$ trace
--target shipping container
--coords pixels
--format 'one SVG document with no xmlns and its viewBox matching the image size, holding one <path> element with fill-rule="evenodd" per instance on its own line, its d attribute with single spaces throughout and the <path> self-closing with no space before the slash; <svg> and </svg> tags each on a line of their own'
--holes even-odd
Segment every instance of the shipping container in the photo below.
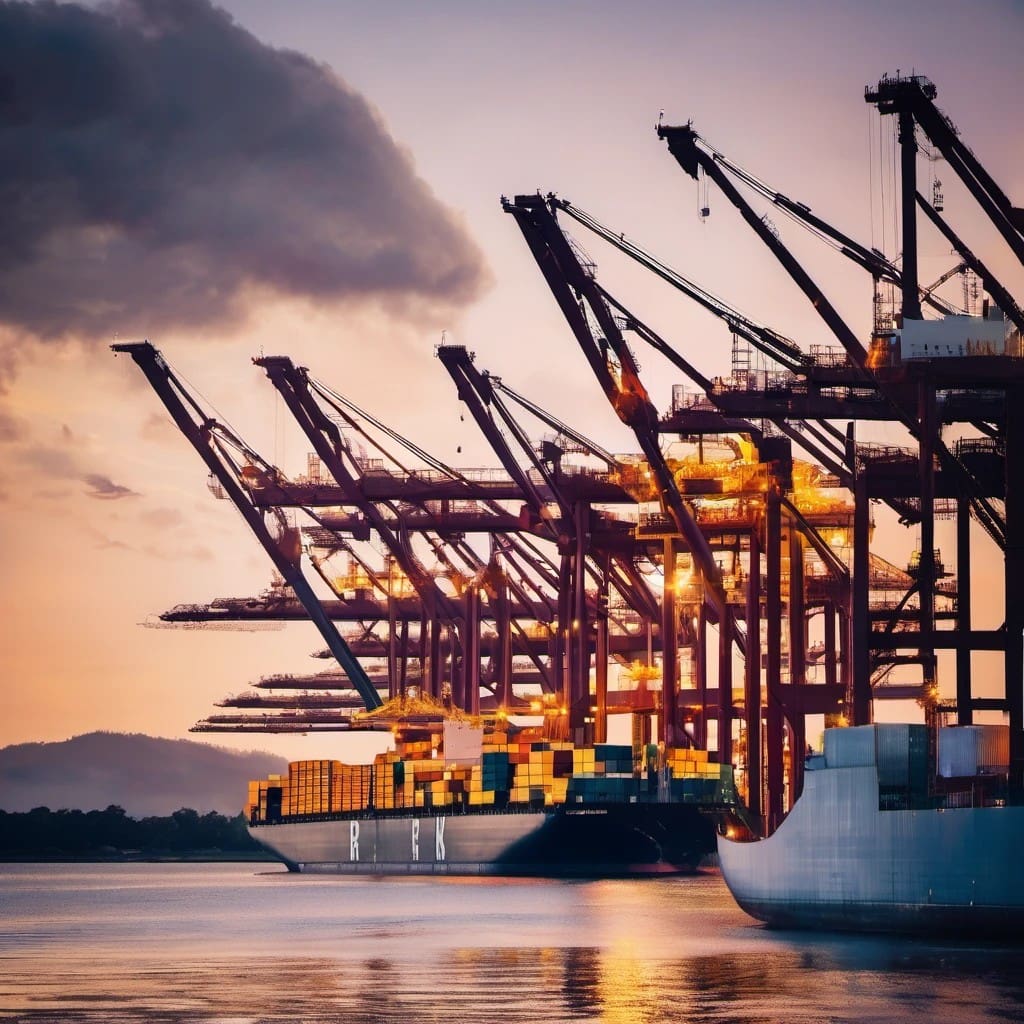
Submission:
<svg viewBox="0 0 1024 1024">
<path fill-rule="evenodd" d="M 1009 765 L 1009 726 L 1000 724 L 974 726 L 979 730 L 978 765 L 980 770 L 987 772 L 1005 770 Z"/>
<path fill-rule="evenodd" d="M 828 769 L 837 768 L 871 766 L 876 763 L 875 737 L 874 726 L 868 725 L 825 730 L 825 756 Z"/>
</svg>

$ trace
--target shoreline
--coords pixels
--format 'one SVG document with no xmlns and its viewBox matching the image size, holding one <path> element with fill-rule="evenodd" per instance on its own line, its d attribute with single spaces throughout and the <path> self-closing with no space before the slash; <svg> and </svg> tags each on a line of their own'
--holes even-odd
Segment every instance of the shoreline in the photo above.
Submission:
<svg viewBox="0 0 1024 1024">
<path fill-rule="evenodd" d="M 41 852 L 34 855 L 14 856 L 0 856 L 0 864 L 49 863 L 53 864 L 74 863 L 212 863 L 281 863 L 279 859 L 262 851 L 247 852 L 243 851 L 194 851 L 196 852 L 109 854 L 95 854 L 75 855 L 52 852 Z"/>
</svg>

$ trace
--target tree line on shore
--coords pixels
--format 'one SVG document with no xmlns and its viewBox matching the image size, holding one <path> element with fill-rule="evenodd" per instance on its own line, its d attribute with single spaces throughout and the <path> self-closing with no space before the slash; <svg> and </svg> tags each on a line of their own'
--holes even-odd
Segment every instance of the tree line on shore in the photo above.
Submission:
<svg viewBox="0 0 1024 1024">
<path fill-rule="evenodd" d="M 248 834 L 244 814 L 229 818 L 216 812 L 201 815 L 193 809 L 183 808 L 165 817 L 131 818 L 121 806 L 111 805 L 104 810 L 52 810 L 42 806 L 23 813 L 0 811 L 0 859 L 47 859 L 134 856 L 182 856 L 199 853 L 252 854 L 262 849 Z"/>
</svg>

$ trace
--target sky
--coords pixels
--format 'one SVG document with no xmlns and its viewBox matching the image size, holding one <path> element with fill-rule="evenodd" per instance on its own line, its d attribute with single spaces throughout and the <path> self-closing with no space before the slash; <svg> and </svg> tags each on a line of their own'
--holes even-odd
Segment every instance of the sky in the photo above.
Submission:
<svg viewBox="0 0 1024 1024">
<path fill-rule="evenodd" d="M 715 148 L 856 237 L 892 253 L 891 127 L 863 102 L 863 88 L 887 72 L 917 70 L 938 84 L 938 102 L 1004 190 L 1024 205 L 1024 137 L 1019 124 L 1024 3 L 940 3 L 459 2 L 379 3 L 255 0 L 121 0 L 111 4 L 0 3 L 0 207 L 5 221 L 0 259 L 0 622 L 0 667 L 6 690 L 0 744 L 61 739 L 100 728 L 180 738 L 222 698 L 267 673 L 321 669 L 308 655 L 322 645 L 310 625 L 254 634 L 144 629 L 139 624 L 177 603 L 256 594 L 270 583 L 270 565 L 234 510 L 208 493 L 204 469 L 129 359 L 110 354 L 111 342 L 149 338 L 216 415 L 287 472 L 301 473 L 307 450 L 252 356 L 284 353 L 449 463 L 494 465 L 432 352 L 443 337 L 474 350 L 478 364 L 614 451 L 633 450 L 576 348 L 511 218 L 501 212 L 499 196 L 553 190 L 640 243 L 742 311 L 809 346 L 830 341 L 810 307 L 720 195 L 705 200 L 656 138 L 654 124 L 690 121 Z M 600 280 L 710 375 L 729 372 L 727 329 L 590 238 L 580 238 L 599 266 Z M 780 222 L 782 232 L 862 338 L 870 331 L 870 281 Z M 947 168 L 921 159 L 921 174 L 942 179 L 950 221 L 1019 295 L 1022 275 Z M 212 742 L 299 757 L 333 756 L 346 739 L 222 736 Z M 939 238 L 922 233 L 921 279 L 930 282 L 955 262 Z M 678 374 L 641 352 L 645 383 L 662 409 Z M 881 553 L 904 564 L 917 539 L 880 518 Z M 996 596 L 978 615 L 998 626 L 999 566 L 980 557 L 975 586 Z"/>
</svg>

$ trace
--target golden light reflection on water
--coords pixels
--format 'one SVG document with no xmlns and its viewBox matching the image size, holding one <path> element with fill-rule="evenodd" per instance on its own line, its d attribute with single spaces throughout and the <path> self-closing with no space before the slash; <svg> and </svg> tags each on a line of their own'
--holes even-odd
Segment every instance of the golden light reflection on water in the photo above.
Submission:
<svg viewBox="0 0 1024 1024">
<path fill-rule="evenodd" d="M 421 1024 L 482 1024 L 497 1021 L 589 1020 L 613 1024 L 665 1021 L 707 1024 L 714 1021 L 952 1021 L 1013 1020 L 1023 994 L 1020 983 L 994 979 L 990 964 L 984 976 L 966 977 L 948 957 L 942 966 L 955 977 L 943 976 L 936 961 L 914 965 L 878 964 L 866 969 L 845 969 L 827 957 L 794 952 L 770 954 L 755 962 L 743 957 L 701 958 L 689 961 L 654 959 L 633 950 L 607 951 L 578 947 L 557 949 L 458 949 L 450 958 L 406 963 L 378 958 L 343 962 L 333 959 L 273 957 L 254 960 L 136 960 L 128 972 L 120 962 L 102 958 L 65 959 L 49 966 L 8 961 L 0 992 L 0 1018 L 29 1022 L 168 1021 L 250 1024 L 279 1021 Z"/>
<path fill-rule="evenodd" d="M 977 1024 L 1021 1019 L 1024 1002 L 1024 950 L 933 945 L 903 940 L 765 932 L 736 910 L 716 875 L 689 880 L 614 883 L 489 882 L 257 878 L 248 870 L 132 870 L 120 887 L 117 867 L 64 875 L 55 867 L 18 871 L 0 868 L 0 1019 L 34 1024 L 122 1022 L 136 1024 L 268 1024 L 272 1022 L 370 1024 L 491 1024 L 496 1021 L 709 1024 L 794 1024 L 855 1021 Z"/>
</svg>

